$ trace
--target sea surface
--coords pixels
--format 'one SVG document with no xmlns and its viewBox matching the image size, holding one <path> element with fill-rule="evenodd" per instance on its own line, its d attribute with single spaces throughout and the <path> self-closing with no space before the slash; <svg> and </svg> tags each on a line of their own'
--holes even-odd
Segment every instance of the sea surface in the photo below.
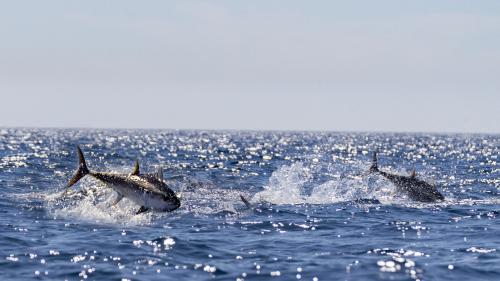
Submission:
<svg viewBox="0 0 500 281">
<path fill-rule="evenodd" d="M 132 130 L 48 129 L 0 128 L 0 280 L 500 280 L 500 135 L 361 133 L 227 131 Z M 76 145 L 81 145 L 90 170 L 130 173 L 137 158 L 144 173 L 163 169 L 165 180 L 181 198 L 182 207 L 170 213 L 135 213 L 139 207 L 127 199 L 114 206 L 110 206 L 116 195 L 112 190 L 93 178 L 86 177 L 64 194 L 64 186 L 77 168 Z M 415 168 L 418 177 L 437 185 L 447 200 L 437 203 L 417 203 L 399 193 L 387 179 L 367 173 L 374 150 L 379 150 L 380 170 L 407 175 Z M 241 194 L 253 204 L 249 210 L 240 199 Z"/>
</svg>

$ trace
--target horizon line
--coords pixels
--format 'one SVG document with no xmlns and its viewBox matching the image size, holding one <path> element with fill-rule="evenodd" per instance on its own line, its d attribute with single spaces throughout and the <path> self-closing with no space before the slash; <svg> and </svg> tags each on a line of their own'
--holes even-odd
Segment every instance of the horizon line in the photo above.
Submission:
<svg viewBox="0 0 500 281">
<path fill-rule="evenodd" d="M 307 130 L 303 129 L 246 129 L 224 128 L 170 128 L 148 127 L 98 127 L 86 126 L 82 127 L 72 126 L 8 126 L 0 125 L 0 129 L 40 129 L 69 130 L 149 130 L 158 131 L 162 130 L 171 131 L 205 131 L 234 132 L 277 132 L 282 133 L 286 132 L 309 133 L 340 133 L 379 134 L 420 134 L 443 135 L 500 135 L 500 132 L 475 132 L 437 131 L 405 131 L 371 130 L 334 130 L 312 129 Z"/>
</svg>

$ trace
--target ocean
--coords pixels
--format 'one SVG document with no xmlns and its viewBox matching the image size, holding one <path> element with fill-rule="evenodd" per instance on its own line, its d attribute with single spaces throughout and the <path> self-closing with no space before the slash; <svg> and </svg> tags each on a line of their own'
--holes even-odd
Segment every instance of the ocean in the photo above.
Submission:
<svg viewBox="0 0 500 281">
<path fill-rule="evenodd" d="M 54 129 L 0 128 L 0 280 L 500 280 L 500 158 L 500 135 L 459 134 L 231 131 Z M 165 181 L 181 198 L 181 208 L 169 213 L 148 212 L 136 215 L 138 206 L 126 198 L 114 206 L 110 206 L 116 195 L 113 190 L 91 177 L 86 177 L 64 194 L 64 187 L 77 168 L 76 145 L 81 147 L 91 170 L 130 173 L 137 158 L 143 173 L 163 170 Z M 436 185 L 446 199 L 442 202 L 430 203 L 415 202 L 397 190 L 391 182 L 379 175 L 367 173 L 371 164 L 372 152 L 379 150 L 379 168 L 384 171 L 405 175 L 416 169 L 417 177 Z M 241 194 L 253 205 L 248 209 L 240 199 Z"/>
</svg>

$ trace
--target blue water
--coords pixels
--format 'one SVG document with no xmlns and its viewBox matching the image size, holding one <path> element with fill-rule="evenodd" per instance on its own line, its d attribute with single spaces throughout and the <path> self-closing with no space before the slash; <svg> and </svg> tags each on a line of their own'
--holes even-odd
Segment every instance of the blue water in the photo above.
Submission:
<svg viewBox="0 0 500 281">
<path fill-rule="evenodd" d="M 0 280 L 270 280 L 500 280 L 500 226 L 499 221 L 500 191 L 500 135 L 455 135 L 407 134 L 205 131 L 11 129 L 0 129 Z M 165 179 L 182 198 L 182 207 L 171 213 L 146 213 L 135 215 L 138 206 L 124 198 L 117 206 L 108 207 L 116 195 L 101 183 L 89 177 L 82 180 L 66 196 L 61 192 L 77 166 L 75 145 L 81 145 L 91 170 L 130 173 L 136 158 L 140 161 L 142 171 L 154 172 L 161 165 L 164 169 Z M 392 184 L 379 176 L 365 174 L 370 165 L 371 151 L 380 150 L 379 165 L 382 170 L 402 174 L 417 170 L 418 177 L 437 184 L 446 198 L 445 202 L 428 204 L 413 202 L 398 192 Z M 249 211 L 239 199 L 240 193 L 250 199 L 254 207 Z"/>
</svg>

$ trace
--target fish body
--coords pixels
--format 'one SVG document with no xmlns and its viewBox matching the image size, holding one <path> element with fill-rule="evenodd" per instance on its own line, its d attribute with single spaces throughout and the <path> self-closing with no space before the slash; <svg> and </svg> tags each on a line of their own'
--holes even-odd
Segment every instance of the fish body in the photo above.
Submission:
<svg viewBox="0 0 500 281">
<path fill-rule="evenodd" d="M 118 194 L 113 204 L 117 203 L 125 197 L 142 207 L 136 213 L 141 213 L 150 210 L 164 212 L 170 212 L 180 207 L 180 200 L 176 195 L 165 183 L 162 176 L 147 174 L 141 174 L 139 170 L 139 165 L 136 160 L 134 171 L 129 174 L 124 174 L 101 172 L 90 171 L 87 166 L 81 149 L 78 146 L 77 151 L 79 158 L 79 168 L 73 177 L 69 182 L 67 187 L 71 187 L 87 174 L 104 183 Z"/>
<path fill-rule="evenodd" d="M 398 175 L 385 172 L 378 169 L 377 153 L 374 151 L 372 165 L 369 170 L 371 173 L 375 173 L 379 174 L 393 183 L 400 192 L 407 194 L 409 198 L 415 201 L 424 202 L 433 202 L 440 201 L 444 200 L 444 196 L 439 192 L 435 185 L 430 184 L 425 181 L 421 179 L 417 178 L 415 171 L 409 176 Z"/>
</svg>

